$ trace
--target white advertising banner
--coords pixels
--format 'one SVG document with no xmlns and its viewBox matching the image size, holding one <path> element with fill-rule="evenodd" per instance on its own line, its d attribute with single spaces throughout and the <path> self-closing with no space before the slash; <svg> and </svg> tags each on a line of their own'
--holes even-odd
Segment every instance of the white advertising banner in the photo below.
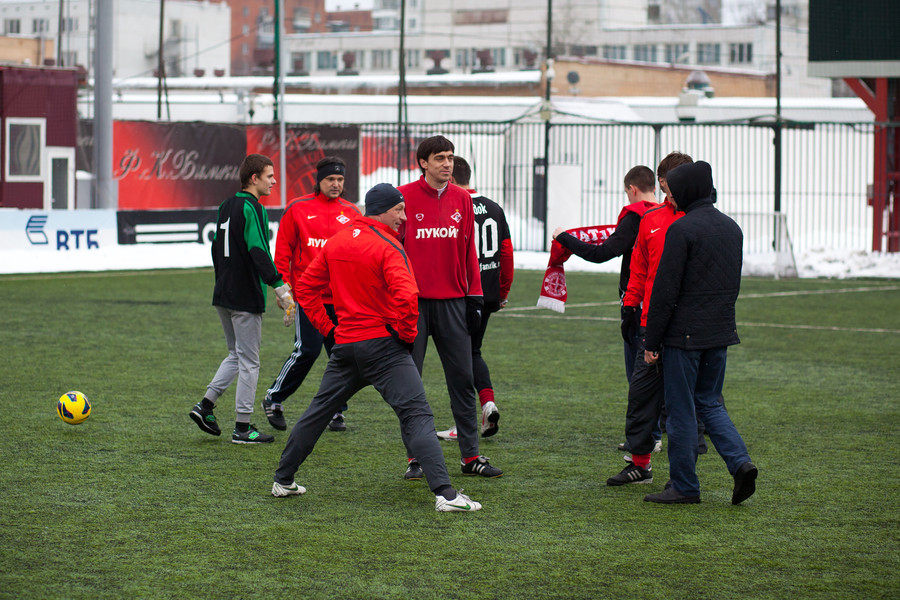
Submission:
<svg viewBox="0 0 900 600">
<path fill-rule="evenodd" d="M 0 273 L 35 273 L 205 267 L 212 266 L 209 243 L 120 244 L 116 210 L 34 210 L 0 209 Z"/>
</svg>

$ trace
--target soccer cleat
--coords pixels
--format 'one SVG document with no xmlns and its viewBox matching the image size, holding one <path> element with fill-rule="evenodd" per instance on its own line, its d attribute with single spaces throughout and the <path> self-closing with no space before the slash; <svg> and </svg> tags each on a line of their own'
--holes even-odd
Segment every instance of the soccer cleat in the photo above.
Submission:
<svg viewBox="0 0 900 600">
<path fill-rule="evenodd" d="M 253 424 L 250 424 L 248 431 L 240 432 L 237 429 L 233 430 L 232 439 L 232 443 L 239 444 L 252 444 L 269 443 L 274 442 L 274 436 L 264 433 L 258 431 Z"/>
<path fill-rule="evenodd" d="M 619 486 L 632 483 L 639 484 L 649 484 L 653 482 L 652 470 L 648 464 L 648 469 L 644 469 L 632 463 L 630 463 L 618 474 L 606 480 L 607 486 Z"/>
<path fill-rule="evenodd" d="M 740 466 L 734 477 L 735 484 L 733 489 L 732 504 L 735 505 L 739 504 L 754 494 L 755 490 L 755 482 L 758 475 L 758 469 L 753 463 L 748 461 Z"/>
<path fill-rule="evenodd" d="M 701 503 L 700 496 L 687 496 L 680 493 L 672 487 L 668 487 L 661 492 L 654 494 L 649 494 L 644 497 L 644 501 L 648 502 L 668 504 L 694 504 Z"/>
<path fill-rule="evenodd" d="M 480 510 L 483 506 L 478 502 L 474 501 L 459 490 L 455 499 L 449 501 L 440 495 L 436 495 L 435 508 L 437 512 L 471 512 Z"/>
<path fill-rule="evenodd" d="M 617 445 L 617 449 L 620 451 L 631 452 L 630 448 L 626 445 L 628 444 L 624 442 Z"/>
<path fill-rule="evenodd" d="M 269 423 L 274 429 L 282 431 L 286 430 L 286 423 L 284 417 L 282 404 L 266 398 L 263 402 L 263 408 Z"/>
<path fill-rule="evenodd" d="M 457 434 L 457 430 L 456 426 L 454 426 L 448 430 L 440 431 L 436 432 L 437 438 L 448 441 L 457 441 L 458 437 Z"/>
<path fill-rule="evenodd" d="M 274 481 L 271 493 L 274 497 L 286 497 L 292 495 L 301 495 L 306 492 L 306 488 L 297 484 L 296 482 L 293 482 L 289 485 L 284 485 Z"/>
<path fill-rule="evenodd" d="M 493 401 L 489 401 L 484 404 L 482 408 L 481 437 L 490 437 L 498 432 L 499 411 Z"/>
<path fill-rule="evenodd" d="M 216 418 L 212 410 L 203 409 L 202 403 L 198 403 L 191 409 L 190 416 L 195 422 L 201 430 L 212 435 L 219 436 L 221 431 L 216 421 Z"/>
<path fill-rule="evenodd" d="M 654 446 L 652 450 L 652 453 L 657 453 L 661 452 L 662 448 L 662 441 L 660 440 L 655 440 L 655 442 Z"/>
<path fill-rule="evenodd" d="M 421 480 L 423 476 L 423 471 L 418 461 L 414 460 L 408 462 L 408 467 L 403 477 L 407 480 Z"/>
<path fill-rule="evenodd" d="M 346 426 L 343 414 L 339 412 L 333 416 L 331 421 L 329 422 L 328 427 L 331 431 L 346 431 Z"/>
<path fill-rule="evenodd" d="M 484 456 L 478 456 L 476 459 L 468 463 L 461 462 L 461 469 L 463 474 L 468 475 L 479 475 L 490 478 L 496 478 L 502 476 L 502 470 L 491 465 L 488 458 Z"/>
</svg>

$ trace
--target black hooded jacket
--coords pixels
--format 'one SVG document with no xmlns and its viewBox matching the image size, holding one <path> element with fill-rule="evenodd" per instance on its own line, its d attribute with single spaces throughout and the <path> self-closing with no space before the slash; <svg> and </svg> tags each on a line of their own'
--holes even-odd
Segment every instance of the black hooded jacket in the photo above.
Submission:
<svg viewBox="0 0 900 600">
<path fill-rule="evenodd" d="M 666 178 L 671 194 L 679 208 L 686 214 L 669 227 L 652 291 L 644 343 L 646 350 L 658 351 L 662 345 L 688 350 L 701 350 L 729 346 L 740 342 L 736 329 L 735 308 L 741 281 L 743 235 L 740 226 L 713 206 L 716 196 L 709 163 L 700 161 L 680 166 L 668 173 Z"/>
</svg>

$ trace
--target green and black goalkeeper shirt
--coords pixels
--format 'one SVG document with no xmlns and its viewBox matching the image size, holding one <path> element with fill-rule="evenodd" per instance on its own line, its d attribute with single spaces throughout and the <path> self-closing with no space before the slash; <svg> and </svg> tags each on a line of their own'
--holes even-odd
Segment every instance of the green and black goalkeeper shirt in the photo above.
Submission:
<svg viewBox="0 0 900 600">
<path fill-rule="evenodd" d="M 217 306 L 252 313 L 264 313 L 266 304 L 266 285 L 276 287 L 283 285 L 283 281 L 273 262 L 269 245 L 269 234 L 267 213 L 255 196 L 247 192 L 240 192 L 219 205 L 215 236 L 212 245 L 212 257 L 215 270 L 215 285 L 212 304 Z"/>
</svg>

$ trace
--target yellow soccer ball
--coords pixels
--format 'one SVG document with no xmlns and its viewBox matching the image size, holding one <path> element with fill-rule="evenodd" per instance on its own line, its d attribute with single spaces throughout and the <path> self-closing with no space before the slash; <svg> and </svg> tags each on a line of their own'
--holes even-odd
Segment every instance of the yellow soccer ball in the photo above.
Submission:
<svg viewBox="0 0 900 600">
<path fill-rule="evenodd" d="M 80 392 L 76 391 L 71 391 L 62 395 L 59 399 L 57 406 L 57 413 L 60 418 L 67 423 L 74 425 L 84 422 L 91 415 L 91 406 L 90 402 L 86 396 Z"/>
</svg>

